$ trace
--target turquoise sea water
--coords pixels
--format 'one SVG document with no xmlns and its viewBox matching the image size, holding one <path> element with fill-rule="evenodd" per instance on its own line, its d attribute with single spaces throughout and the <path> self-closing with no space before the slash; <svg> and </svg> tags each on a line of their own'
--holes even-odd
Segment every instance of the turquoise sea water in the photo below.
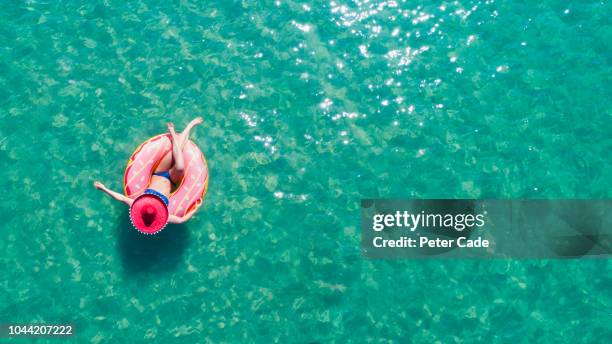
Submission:
<svg viewBox="0 0 612 344">
<path fill-rule="evenodd" d="M 490 343 L 602 343 L 612 341 L 612 266 L 609 260 L 571 261 L 373 261 L 362 258 L 359 247 L 359 205 L 362 198 L 610 198 L 611 193 L 611 6 L 609 1 L 461 1 L 447 2 L 388 1 L 182 1 L 2 1 L 0 7 L 0 186 L 4 194 L 0 202 L 0 322 L 75 323 L 77 342 L 116 343 L 154 340 L 163 343 L 183 342 L 342 343 L 347 342 Z M 130 227 L 126 208 L 92 189 L 97 178 L 116 191 L 122 189 L 122 176 L 129 154 L 144 140 L 163 131 L 169 120 L 180 129 L 197 114 L 206 120 L 193 134 L 208 160 L 211 175 L 207 198 L 199 213 L 186 225 L 169 227 L 156 237 L 143 237 Z"/>
</svg>

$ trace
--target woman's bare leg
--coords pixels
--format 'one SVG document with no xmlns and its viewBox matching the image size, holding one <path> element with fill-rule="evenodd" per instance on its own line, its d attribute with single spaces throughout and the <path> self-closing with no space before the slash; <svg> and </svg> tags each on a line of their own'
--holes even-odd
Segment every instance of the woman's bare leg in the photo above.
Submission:
<svg viewBox="0 0 612 344">
<path fill-rule="evenodd" d="M 171 136 L 172 146 L 172 155 L 174 166 L 172 167 L 178 171 L 176 172 L 182 172 L 184 169 L 184 161 L 183 157 L 182 150 L 184 143 L 180 142 L 180 137 L 176 134 L 173 123 L 168 123 L 168 130 Z"/>
<path fill-rule="evenodd" d="M 173 160 L 172 151 L 166 153 L 157 166 L 154 172 L 162 172 L 169 171 L 171 168 L 173 164 Z"/>
<path fill-rule="evenodd" d="M 177 135 L 171 122 L 167 125 L 172 138 L 173 148 L 173 153 L 174 165 L 170 171 L 171 178 L 175 184 L 179 182 L 182 178 L 184 173 L 184 160 L 182 152 L 185 145 L 189 138 L 190 132 L 192 128 L 200 124 L 204 121 L 201 117 L 197 117 L 189 123 L 180 135 Z"/>
<path fill-rule="evenodd" d="M 181 134 L 179 135 L 178 140 L 181 150 L 185 147 L 184 146 L 189 138 L 190 133 L 191 129 L 197 125 L 201 124 L 203 121 L 202 117 L 198 117 L 194 119 L 185 127 L 185 128 Z"/>
</svg>

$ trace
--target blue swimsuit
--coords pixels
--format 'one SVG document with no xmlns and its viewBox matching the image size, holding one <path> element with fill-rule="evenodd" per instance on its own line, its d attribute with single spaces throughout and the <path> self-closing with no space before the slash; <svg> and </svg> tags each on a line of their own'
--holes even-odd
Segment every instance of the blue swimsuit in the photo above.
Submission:
<svg viewBox="0 0 612 344">
<path fill-rule="evenodd" d="M 155 196 L 162 200 L 167 207 L 169 203 L 169 202 L 168 198 L 166 196 L 159 192 L 153 189 L 146 189 L 143 194 L 147 194 Z"/>
<path fill-rule="evenodd" d="M 166 178 L 167 179 L 172 183 L 170 184 L 174 184 L 171 178 L 170 173 L 169 171 L 164 171 L 160 172 L 156 172 L 152 174 L 154 175 Z"/>
<path fill-rule="evenodd" d="M 150 194 L 158 197 L 168 206 L 169 202 L 168 198 L 166 196 L 159 192 L 153 189 L 146 189 L 143 194 Z M 160 172 L 156 172 L 152 174 L 158 176 L 168 179 L 170 181 L 171 185 L 175 185 L 174 184 L 170 176 L 170 172 L 168 171 L 164 171 Z"/>
</svg>

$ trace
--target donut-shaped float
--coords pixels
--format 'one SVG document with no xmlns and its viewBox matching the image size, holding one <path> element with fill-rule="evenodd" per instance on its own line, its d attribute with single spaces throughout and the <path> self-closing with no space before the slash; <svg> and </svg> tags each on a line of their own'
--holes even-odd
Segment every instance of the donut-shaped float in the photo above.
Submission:
<svg viewBox="0 0 612 344">
<path fill-rule="evenodd" d="M 185 165 L 184 176 L 179 186 L 170 194 L 168 208 L 169 214 L 179 217 L 183 217 L 191 212 L 195 212 L 201 206 L 207 190 L 208 182 L 208 167 L 204 156 L 196 144 L 189 140 L 183 148 L 183 154 Z M 127 197 L 134 198 L 140 196 L 149 185 L 153 173 L 163 157 L 172 150 L 172 142 L 169 134 L 162 134 L 150 138 L 139 146 L 130 157 L 124 175 L 124 192 Z"/>
</svg>

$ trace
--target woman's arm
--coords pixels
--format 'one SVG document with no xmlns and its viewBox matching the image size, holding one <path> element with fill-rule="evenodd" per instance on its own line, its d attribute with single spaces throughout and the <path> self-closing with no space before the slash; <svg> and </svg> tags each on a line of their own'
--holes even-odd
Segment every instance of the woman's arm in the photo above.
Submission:
<svg viewBox="0 0 612 344">
<path fill-rule="evenodd" d="M 134 200 L 130 198 L 125 196 L 124 195 L 111 190 L 98 181 L 94 182 L 94 184 L 95 188 L 104 192 L 109 195 L 116 200 L 124 203 L 128 205 L 129 206 L 131 206 Z"/>
<path fill-rule="evenodd" d="M 172 215 L 169 216 L 168 221 L 169 223 L 173 223 L 178 224 L 183 223 L 187 221 L 192 217 L 195 212 L 196 211 L 192 211 L 187 214 L 181 217 L 179 217 Z"/>
</svg>

